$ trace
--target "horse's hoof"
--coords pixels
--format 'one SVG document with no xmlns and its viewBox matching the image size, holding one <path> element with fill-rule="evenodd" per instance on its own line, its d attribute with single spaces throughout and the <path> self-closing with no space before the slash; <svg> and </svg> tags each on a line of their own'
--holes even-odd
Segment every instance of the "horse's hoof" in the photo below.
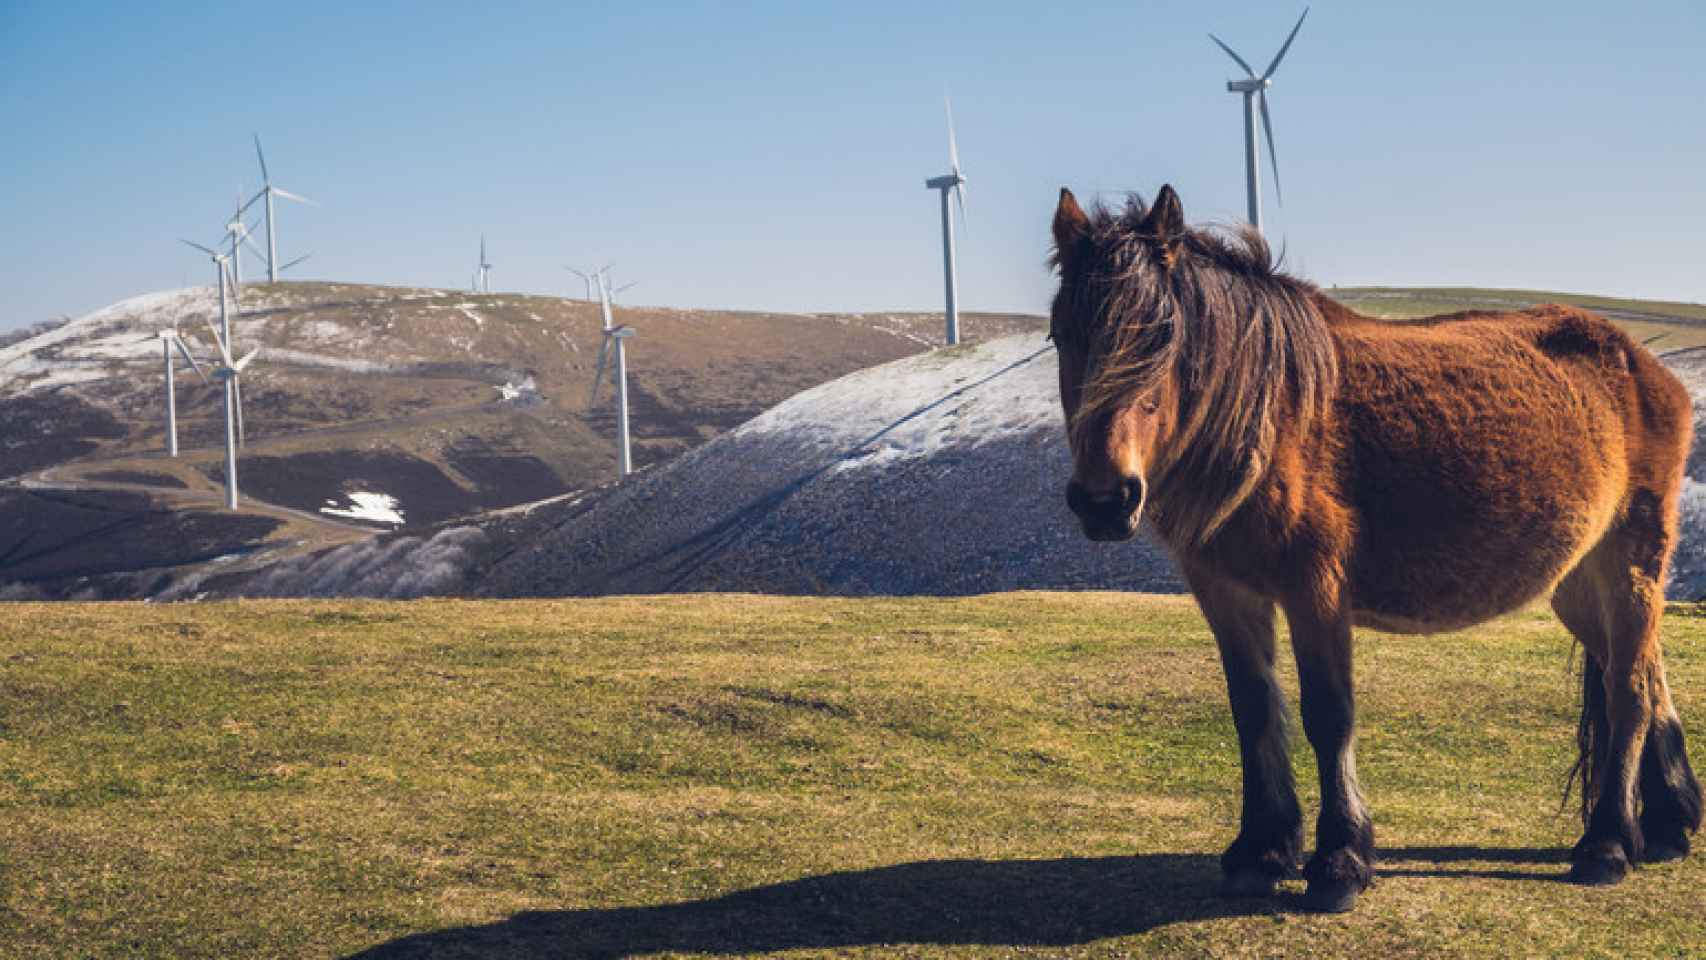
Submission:
<svg viewBox="0 0 1706 960">
<path fill-rule="evenodd" d="M 1322 880 L 1309 883 L 1301 901 L 1301 907 L 1306 911 L 1320 913 L 1342 913 L 1350 911 L 1354 906 L 1362 890 L 1362 885 L 1351 881 L 1337 880 Z"/>
<path fill-rule="evenodd" d="M 1263 898 L 1273 896 L 1277 889 L 1278 879 L 1257 869 L 1245 869 L 1224 875 L 1218 893 L 1223 898 Z"/>
<path fill-rule="evenodd" d="M 1567 879 L 1572 883 L 1589 886 L 1608 886 L 1618 884 L 1624 880 L 1628 872 L 1628 862 L 1624 857 L 1596 857 L 1578 860 L 1573 863 Z"/>
<path fill-rule="evenodd" d="M 1643 855 L 1644 862 L 1651 863 L 1657 863 L 1683 859 L 1689 854 L 1689 845 L 1685 842 L 1680 845 L 1666 842 L 1653 842 L 1649 841 L 1645 848 Z"/>
</svg>

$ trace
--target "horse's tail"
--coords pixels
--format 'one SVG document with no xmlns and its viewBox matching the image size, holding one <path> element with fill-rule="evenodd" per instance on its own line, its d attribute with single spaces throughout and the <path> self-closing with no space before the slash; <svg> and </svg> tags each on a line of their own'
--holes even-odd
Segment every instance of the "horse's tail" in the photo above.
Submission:
<svg viewBox="0 0 1706 960">
<path fill-rule="evenodd" d="M 1609 747 L 1610 729 L 1603 669 L 1594 657 L 1584 649 L 1582 671 L 1582 702 L 1577 735 L 1578 755 L 1566 782 L 1562 804 L 1567 807 L 1572 787 L 1580 780 L 1580 809 L 1585 829 L 1594 801 L 1598 794 L 1598 776 L 1604 756 Z"/>
</svg>

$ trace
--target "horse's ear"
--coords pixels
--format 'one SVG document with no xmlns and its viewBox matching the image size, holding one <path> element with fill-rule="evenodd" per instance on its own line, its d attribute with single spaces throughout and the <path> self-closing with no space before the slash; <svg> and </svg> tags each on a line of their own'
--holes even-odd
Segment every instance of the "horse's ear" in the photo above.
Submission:
<svg viewBox="0 0 1706 960">
<path fill-rule="evenodd" d="M 1171 245 L 1184 235 L 1186 227 L 1181 203 L 1175 190 L 1169 183 L 1162 187 L 1144 221 L 1145 230 L 1152 233 L 1165 244 Z"/>
<path fill-rule="evenodd" d="M 1088 218 L 1069 189 L 1064 187 L 1060 191 L 1059 200 L 1053 222 L 1053 233 L 1055 244 L 1054 262 L 1061 267 L 1063 273 L 1067 270 L 1082 240 L 1088 236 L 1090 225 Z"/>
</svg>

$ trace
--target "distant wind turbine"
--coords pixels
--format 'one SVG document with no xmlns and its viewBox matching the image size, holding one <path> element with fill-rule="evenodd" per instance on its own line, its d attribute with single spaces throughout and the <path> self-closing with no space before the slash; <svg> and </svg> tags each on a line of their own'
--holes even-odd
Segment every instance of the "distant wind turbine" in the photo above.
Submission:
<svg viewBox="0 0 1706 960">
<path fill-rule="evenodd" d="M 488 262 L 485 235 L 481 235 L 480 257 L 474 280 L 473 292 L 490 293 L 489 280 L 489 272 L 493 265 Z"/>
<path fill-rule="evenodd" d="M 611 346 L 614 342 L 614 369 L 612 375 L 615 385 L 617 408 L 618 479 L 624 479 L 632 472 L 627 375 L 625 357 L 625 341 L 634 335 L 633 329 L 625 324 L 620 326 L 614 326 L 611 307 L 612 292 L 609 287 L 606 268 L 595 273 L 602 311 L 602 340 L 598 356 L 595 377 L 589 397 L 589 406 L 595 403 L 607 363 L 612 353 Z M 620 289 L 626 289 L 635 285 L 631 283 Z"/>
<path fill-rule="evenodd" d="M 281 266 L 278 262 L 274 197 L 281 197 L 311 206 L 319 206 L 315 202 L 272 184 L 259 139 L 256 133 L 254 140 L 258 159 L 263 178 L 263 188 L 243 206 L 239 216 L 257 201 L 265 199 L 264 213 L 267 244 L 265 256 L 267 261 L 269 282 L 277 284 L 280 273 L 308 259 L 311 254 L 300 257 Z"/>
<path fill-rule="evenodd" d="M 163 343 L 165 388 L 166 450 L 168 457 L 178 456 L 178 445 L 176 423 L 175 381 L 175 360 L 173 354 L 174 348 L 180 353 L 204 384 L 209 383 L 208 378 L 184 343 L 175 322 L 171 329 L 159 331 L 159 337 Z"/>
<path fill-rule="evenodd" d="M 947 114 L 950 173 L 927 180 L 926 187 L 940 191 L 942 223 L 946 304 L 946 343 L 953 346 L 960 342 L 957 281 L 957 261 L 953 220 L 949 198 L 951 192 L 958 203 L 962 226 L 965 220 L 965 178 L 961 172 L 950 102 L 945 94 L 944 99 Z"/>
<path fill-rule="evenodd" d="M 225 504 L 228 509 L 236 509 L 238 504 L 238 488 L 236 464 L 237 449 L 242 440 L 242 420 L 239 376 L 261 351 L 258 347 L 239 359 L 234 359 L 231 351 L 232 337 L 231 317 L 227 309 L 228 256 L 188 240 L 182 240 L 185 244 L 207 253 L 215 264 L 219 302 L 220 326 L 216 329 L 209 320 L 208 327 L 219 352 L 221 362 L 213 371 L 215 378 L 224 382 L 225 439 Z"/>
<path fill-rule="evenodd" d="M 1291 45 L 1309 12 L 1306 7 L 1290 34 L 1264 73 L 1258 76 L 1248 63 L 1216 36 L 1209 34 L 1210 38 L 1246 72 L 1246 79 L 1226 82 L 1227 91 L 1243 94 L 1245 129 L 1245 151 L 1247 182 L 1247 206 L 1248 220 L 1259 232 L 1262 228 L 1259 177 L 1259 154 L 1256 136 L 1256 108 L 1258 104 L 1274 174 L 1276 198 L 1283 206 L 1277 162 L 1266 91 L 1272 84 L 1271 78 Z"/>
<path fill-rule="evenodd" d="M 595 276 L 611 269 L 614 264 L 607 264 L 603 267 L 596 269 L 589 273 L 581 271 L 573 267 L 564 268 L 582 279 L 585 285 L 585 301 L 590 303 L 593 299 L 592 290 Z"/>
<path fill-rule="evenodd" d="M 247 245 L 259 255 L 259 250 L 248 240 L 249 230 L 244 221 L 244 216 L 247 206 L 244 202 L 242 188 L 239 184 L 236 197 L 235 211 L 225 227 L 227 237 L 230 247 L 229 254 L 234 290 L 241 286 L 242 280 L 241 253 L 243 245 Z"/>
</svg>

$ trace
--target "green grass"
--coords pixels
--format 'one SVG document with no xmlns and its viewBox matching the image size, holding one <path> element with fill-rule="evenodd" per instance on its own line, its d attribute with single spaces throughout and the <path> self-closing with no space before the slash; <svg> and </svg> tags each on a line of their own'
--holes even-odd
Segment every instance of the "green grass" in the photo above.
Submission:
<svg viewBox="0 0 1706 960">
<path fill-rule="evenodd" d="M 1649 343 L 1657 353 L 1706 345 L 1706 304 L 1632 299 L 1532 290 L 1447 287 L 1333 287 L 1326 293 L 1356 310 L 1378 317 L 1404 319 L 1468 310 L 1514 310 L 1542 303 L 1566 303 L 1605 313 L 1636 339 Z"/>
<path fill-rule="evenodd" d="M 1575 728 L 1567 637 L 1549 614 L 1522 613 L 1468 633 L 1422 638 L 1364 634 L 1359 645 L 1360 769 L 1385 853 L 1378 882 L 1352 915 L 1325 918 L 1293 912 L 1298 884 L 1273 903 L 1216 900 L 1217 856 L 1236 828 L 1237 754 L 1212 641 L 1189 600 L 1107 594 L 1014 594 L 962 600 L 823 600 L 712 596 L 506 603 L 251 602 L 201 605 L 7 605 L 0 629 L 0 957 L 466 956 L 690 956 L 780 952 L 792 956 L 1700 956 L 1706 940 L 1706 856 L 1644 869 L 1619 888 L 1589 891 L 1558 882 L 1577 824 L 1558 804 Z M 1685 721 L 1706 718 L 1706 620 L 1675 607 L 1666 622 L 1670 678 Z M 1312 803 L 1312 761 L 1302 748 L 1294 757 Z"/>
</svg>

